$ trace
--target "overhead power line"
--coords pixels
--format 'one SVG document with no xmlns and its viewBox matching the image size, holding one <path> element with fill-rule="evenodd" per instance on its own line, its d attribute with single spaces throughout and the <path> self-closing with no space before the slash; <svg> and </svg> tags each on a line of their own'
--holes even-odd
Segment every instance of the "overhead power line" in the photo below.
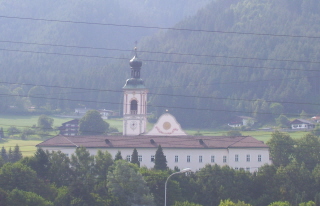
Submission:
<svg viewBox="0 0 320 206">
<path fill-rule="evenodd" d="M 174 94 L 154 93 L 149 92 L 148 94 L 158 96 L 156 95 L 163 96 L 180 97 L 191 98 L 208 99 L 221 100 L 225 100 L 244 101 L 253 102 L 261 100 L 270 103 L 293 104 L 312 105 L 320 105 L 320 103 L 300 102 L 280 101 L 269 100 L 261 99 L 250 99 L 238 98 L 222 97 L 204 96 L 190 95 Z M 0 83 L 1 84 L 21 85 L 34 86 L 40 86 L 48 88 L 72 89 L 79 90 L 84 90 L 88 92 L 108 92 L 123 93 L 123 91 L 122 90 L 102 89 L 90 89 L 78 87 L 55 86 L 45 85 L 17 83 L 1 82 Z M 40 96 L 35 98 L 43 98 L 45 97 L 39 97 L 43 95 L 51 96 L 49 95 L 58 94 L 66 94 L 81 93 L 85 93 L 83 92 L 61 92 L 57 93 L 39 94 L 38 95 Z M 19 96 L 21 95 L 9 94 L 0 94 L 0 96 Z M 319 76 L 315 76 L 314 78 L 319 78 Z M 83 101 L 81 100 L 75 100 L 78 101 Z M 26 97 L 28 96 L 24 96 L 22 97 Z M 99 103 L 101 102 L 96 102 Z"/>
<path fill-rule="evenodd" d="M 280 59 L 264 58 L 244 57 L 236 56 L 216 55 L 199 54 L 189 53 L 168 52 L 152 51 L 139 50 L 139 53 L 158 54 L 169 55 L 190 56 L 199 57 L 218 58 L 239 59 L 253 60 L 266 61 L 272 61 L 287 62 L 302 63 L 306 63 L 319 64 L 320 62 L 316 61 L 298 60 Z M 5 43 L 25 44 L 30 45 L 44 46 L 61 47 L 67 48 L 86 49 L 102 50 L 111 51 L 132 52 L 132 50 L 120 49 L 108 48 L 102 47 L 98 47 L 78 46 L 71 45 L 55 44 L 41 43 L 33 42 L 35 43 L 27 42 L 16 41 L 4 40 L 0 40 L 0 42 Z"/>
<path fill-rule="evenodd" d="M 236 65 L 228 64 L 210 63 L 190 62 L 178 61 L 158 60 L 152 60 L 144 59 L 143 61 L 147 62 L 168 63 L 181 64 L 190 65 L 211 66 L 218 66 L 227 67 L 240 68 L 261 69 L 281 70 L 296 71 L 305 71 L 316 72 L 320 72 L 320 70 L 318 69 L 303 69 L 283 68 L 271 67 L 257 66 L 255 67 L 247 65 Z M 30 53 L 38 54 L 59 55 L 65 56 L 84 57 L 95 58 L 110 59 L 127 60 L 127 58 L 123 57 L 118 57 L 98 56 L 87 55 L 75 54 L 66 53 L 50 52 L 44 52 L 27 50 L 9 49 L 1 49 L 0 47 L 0 50 L 5 51 L 15 52 Z"/>
<path fill-rule="evenodd" d="M 262 112 L 246 111 L 242 111 L 223 109 L 201 108 L 191 107 L 168 106 L 166 105 L 156 105 L 148 104 L 147 106 L 158 108 L 171 109 L 180 109 L 187 110 L 208 111 L 223 112 L 242 113 L 261 114 L 271 114 L 276 115 L 274 114 L 281 115 L 281 114 L 288 115 L 295 115 L 297 114 L 289 113 L 280 113 Z M 93 100 L 88 100 L 74 99 L 64 98 L 50 97 L 30 96 L 29 97 L 40 99 L 56 100 L 63 101 L 72 101 L 77 102 L 75 101 L 84 102 L 88 102 L 101 103 L 118 105 L 122 105 L 122 103 L 116 102 L 99 101 Z M 14 95 L 16 94 L 0 94 L 0 98 L 2 96 L 6 97 L 7 96 L 26 97 L 28 96 Z M 320 104 L 315 104 L 318 105 Z"/>
<path fill-rule="evenodd" d="M 25 20 L 40 21 L 53 22 L 66 23 L 79 24 L 94 25 L 105 26 L 124 27 L 133 28 L 154 29 L 167 30 L 178 31 L 199 32 L 212 33 L 231 34 L 244 35 L 265 36 L 293 38 L 301 38 L 316 39 L 320 39 L 320 37 L 318 36 L 297 35 L 283 34 L 258 33 L 250 32 L 242 32 L 230 31 L 214 30 L 194 29 L 184 28 L 162 27 L 154 26 L 132 25 L 127 24 L 105 23 L 91 22 L 79 21 L 63 20 L 39 18 L 25 17 L 12 16 L 0 15 L 0 18 L 13 19 Z"/>
</svg>

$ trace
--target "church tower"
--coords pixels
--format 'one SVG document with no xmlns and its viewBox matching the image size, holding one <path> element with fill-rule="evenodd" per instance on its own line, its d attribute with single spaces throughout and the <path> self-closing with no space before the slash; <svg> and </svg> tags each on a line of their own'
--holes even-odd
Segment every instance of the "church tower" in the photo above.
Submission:
<svg viewBox="0 0 320 206">
<path fill-rule="evenodd" d="M 129 63 L 131 68 L 131 78 L 127 80 L 123 88 L 124 93 L 123 110 L 123 136 L 130 136 L 139 135 L 146 132 L 147 116 L 147 93 L 148 91 L 145 86 L 143 81 L 140 77 L 140 73 L 142 62 L 138 58 L 136 48 L 135 49 L 135 56 L 131 59 Z"/>
</svg>

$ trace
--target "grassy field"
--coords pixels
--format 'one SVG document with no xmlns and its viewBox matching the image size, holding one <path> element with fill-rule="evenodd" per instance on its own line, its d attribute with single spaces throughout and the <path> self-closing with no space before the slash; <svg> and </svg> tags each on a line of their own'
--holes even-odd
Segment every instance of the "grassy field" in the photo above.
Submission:
<svg viewBox="0 0 320 206">
<path fill-rule="evenodd" d="M 25 128 L 26 127 L 30 127 L 34 125 L 37 125 L 38 117 L 40 116 L 22 116 L 4 115 L 0 115 L 0 128 L 1 126 L 4 130 L 4 131 L 11 126 L 14 126 L 21 130 Z M 41 140 L 42 139 L 36 140 L 26 140 L 10 139 L 7 139 L 0 141 L 0 147 L 5 147 L 8 151 L 10 147 L 12 148 L 18 144 L 23 155 L 24 156 L 29 156 L 33 155 L 36 150 L 35 144 L 36 145 L 40 143 L 45 139 Z M 71 118 L 65 118 L 63 117 L 49 116 L 54 119 L 53 127 L 60 126 L 65 122 L 73 119 Z M 117 128 L 121 133 L 122 131 L 122 119 L 110 119 L 112 120 L 107 120 L 107 121 L 110 125 L 111 126 Z"/>
<path fill-rule="evenodd" d="M 30 127 L 34 125 L 37 125 L 37 121 L 39 116 L 20 116 L 4 115 L 0 115 L 0 127 L 2 127 L 5 132 L 7 128 L 11 126 L 14 126 L 21 130 L 22 130 L 26 127 Z M 36 150 L 35 144 L 36 145 L 42 142 L 44 140 L 25 140 L 11 139 L 8 139 L 0 141 L 0 147 L 5 147 L 8 151 L 11 146 L 12 150 L 14 146 L 19 145 L 21 151 L 24 157 L 25 156 L 29 156 L 33 155 Z M 63 118 L 51 116 L 54 120 L 53 126 L 61 126 L 62 123 L 71 120 L 70 118 Z"/>
<path fill-rule="evenodd" d="M 37 123 L 39 116 L 22 116 L 4 115 L 0 115 L 0 128 L 1 126 L 4 130 L 7 128 L 11 126 L 14 126 L 18 128 L 18 129 L 22 129 L 25 127 L 30 127 L 34 125 L 37 125 Z M 61 117 L 49 116 L 54 119 L 53 127 L 57 126 L 61 126 L 62 123 L 68 121 L 72 119 L 70 118 L 63 118 Z"/>
<path fill-rule="evenodd" d="M 22 129 L 25 127 L 29 127 L 37 124 L 38 116 L 18 116 L 0 115 L 0 125 L 6 132 L 6 128 L 11 126 L 15 126 L 20 129 Z M 7 139 L 0 142 L 0 147 L 4 146 L 7 149 L 12 148 L 18 144 L 22 152 L 23 156 L 28 156 L 33 155 L 36 150 L 35 146 L 44 140 L 23 140 L 11 139 Z M 255 137 L 257 139 L 266 143 L 271 137 L 272 132 L 266 131 L 240 131 L 243 135 Z M 220 136 L 225 135 L 227 131 L 217 130 L 199 130 L 200 133 L 205 136 Z M 117 128 L 122 133 L 122 119 L 110 119 L 106 120 L 111 126 Z M 61 126 L 61 124 L 72 119 L 73 118 L 67 118 L 51 116 L 54 120 L 54 126 Z M 301 131 L 296 132 L 290 132 L 289 135 L 295 139 L 300 138 L 308 132 Z M 185 132 L 190 135 L 193 135 L 198 132 L 198 130 L 186 129 Z M 153 124 L 148 123 L 147 128 L 148 131 L 152 129 Z"/>
<path fill-rule="evenodd" d="M 263 141 L 266 143 L 271 137 L 272 132 L 268 131 L 262 131 L 258 130 L 260 131 L 239 131 L 245 136 L 251 136 L 261 141 Z M 221 136 L 226 134 L 227 132 L 228 131 L 214 130 L 199 130 L 200 133 L 204 136 Z M 303 136 L 308 133 L 304 131 L 297 131 L 293 132 L 290 132 L 289 134 L 293 139 L 297 139 L 303 137 Z M 199 131 L 197 130 L 185 130 L 186 133 L 190 135 L 193 135 Z"/>
<path fill-rule="evenodd" d="M 23 156 L 31 156 L 35 153 L 36 149 L 35 145 L 36 145 L 42 142 L 41 140 L 24 140 L 6 139 L 8 140 L 0 141 L 0 148 L 5 147 L 8 153 L 10 146 L 13 150 L 16 145 L 19 145 L 20 151 L 21 151 Z"/>
<path fill-rule="evenodd" d="M 122 132 L 123 128 L 122 121 L 122 119 L 109 119 L 105 121 L 108 122 L 111 128 L 112 127 L 117 128 L 119 132 Z"/>
</svg>

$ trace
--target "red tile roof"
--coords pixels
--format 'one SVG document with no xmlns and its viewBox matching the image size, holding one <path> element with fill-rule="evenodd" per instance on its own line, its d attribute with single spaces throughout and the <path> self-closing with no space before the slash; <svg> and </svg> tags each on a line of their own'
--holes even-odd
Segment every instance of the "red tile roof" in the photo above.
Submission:
<svg viewBox="0 0 320 206">
<path fill-rule="evenodd" d="M 153 148 L 158 147 L 159 143 L 163 148 L 268 148 L 268 146 L 262 142 L 250 136 L 229 137 L 223 136 L 80 136 L 74 137 L 58 135 L 43 142 L 37 145 L 39 147 L 72 147 L 83 146 L 87 148 Z"/>
</svg>

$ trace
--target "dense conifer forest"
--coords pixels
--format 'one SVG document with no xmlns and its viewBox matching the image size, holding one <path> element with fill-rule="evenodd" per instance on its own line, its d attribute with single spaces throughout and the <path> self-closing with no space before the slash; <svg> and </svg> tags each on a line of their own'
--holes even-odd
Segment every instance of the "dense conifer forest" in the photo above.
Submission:
<svg viewBox="0 0 320 206">
<path fill-rule="evenodd" d="M 125 1 L 112 1 L 104 5 L 95 0 L 83 2 L 73 1 L 45 4 L 39 1 L 17 1 L 0 1 L 1 19 L 1 50 L 0 72 L 1 90 L 3 94 L 0 109 L 9 112 L 23 112 L 26 107 L 36 105 L 51 111 L 71 111 L 76 107 L 100 108 L 121 110 L 122 93 L 121 89 L 130 74 L 128 62 L 133 55 L 129 50 L 134 47 L 134 42 L 138 39 L 139 58 L 143 60 L 142 76 L 149 90 L 149 111 L 159 117 L 167 108 L 183 126 L 194 127 L 215 127 L 225 123 L 235 115 L 245 115 L 254 117 L 262 124 L 273 120 L 281 114 L 294 117 L 304 111 L 311 115 L 319 114 L 319 71 L 320 3 L 315 0 L 226 0 L 204 1 L 197 7 L 190 1 L 175 1 L 175 5 L 168 1 L 148 1 L 128 5 Z M 283 106 L 282 110 L 275 112 L 271 105 L 277 102 Z M 42 102 L 32 102 L 32 98 L 38 100 L 42 98 L 46 100 Z M 38 91 L 30 90 L 38 85 Z M 196 13 L 201 6 L 209 3 Z M 15 15 L 21 18 L 8 18 Z M 44 21 L 46 19 L 60 21 Z"/>
</svg>

